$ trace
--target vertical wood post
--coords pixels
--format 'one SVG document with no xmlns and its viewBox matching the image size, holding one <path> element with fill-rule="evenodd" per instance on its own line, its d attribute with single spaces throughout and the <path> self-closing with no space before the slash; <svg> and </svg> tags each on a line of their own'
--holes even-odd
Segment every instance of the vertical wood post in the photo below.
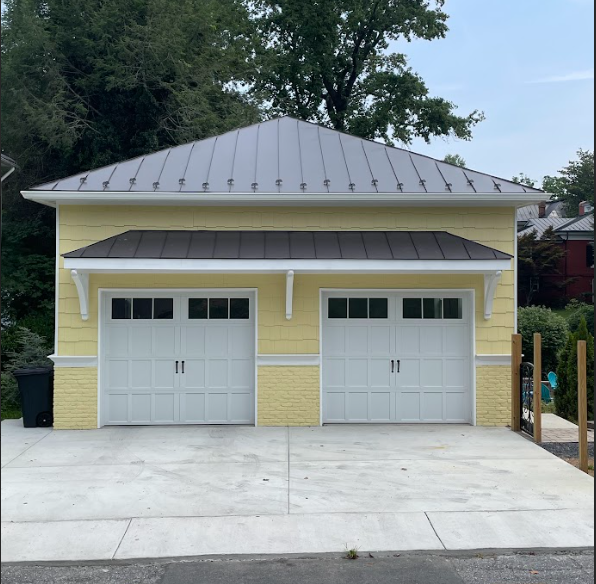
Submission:
<svg viewBox="0 0 596 584">
<path fill-rule="evenodd" d="M 580 468 L 583 472 L 588 473 L 589 469 L 588 436 L 588 407 L 587 384 L 587 345 L 586 341 L 578 341 L 578 396 L 579 400 L 578 409 L 579 438 L 580 454 Z"/>
<path fill-rule="evenodd" d="M 522 353 L 522 336 L 515 333 L 512 337 L 512 399 L 511 410 L 512 412 L 511 427 L 513 431 L 517 432 L 521 431 L 521 409 L 520 405 L 521 399 L 521 375 Z"/>
<path fill-rule="evenodd" d="M 534 438 L 536 443 L 542 443 L 542 337 L 540 333 L 536 333 L 534 336 L 534 395 L 533 399 L 534 417 Z"/>
</svg>

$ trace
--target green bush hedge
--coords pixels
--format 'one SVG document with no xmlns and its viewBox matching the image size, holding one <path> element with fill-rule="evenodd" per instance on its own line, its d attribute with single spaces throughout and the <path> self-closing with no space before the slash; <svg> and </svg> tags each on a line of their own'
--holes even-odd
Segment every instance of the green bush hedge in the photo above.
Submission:
<svg viewBox="0 0 596 584">
<path fill-rule="evenodd" d="M 574 300 L 565 308 L 569 312 L 568 320 L 569 328 L 572 333 L 576 332 L 579 330 L 582 319 L 585 319 L 587 325 L 587 329 L 590 334 L 594 335 L 594 306 Z"/>
<path fill-rule="evenodd" d="M 569 328 L 565 319 L 545 307 L 519 308 L 519 332 L 523 338 L 524 361 L 534 362 L 534 334 L 539 332 L 542 336 L 543 356 L 543 371 L 547 373 L 556 369 L 558 362 L 558 355 L 565 345 L 569 332 Z"/>
<path fill-rule="evenodd" d="M 578 419 L 578 341 L 583 340 L 587 341 L 587 367 L 588 389 L 588 415 L 590 420 L 594 420 L 594 336 L 589 333 L 586 320 L 582 318 L 577 332 L 569 334 L 566 345 L 560 356 L 559 363 L 557 370 L 558 382 L 555 401 L 557 415 L 576 423 Z"/>
</svg>

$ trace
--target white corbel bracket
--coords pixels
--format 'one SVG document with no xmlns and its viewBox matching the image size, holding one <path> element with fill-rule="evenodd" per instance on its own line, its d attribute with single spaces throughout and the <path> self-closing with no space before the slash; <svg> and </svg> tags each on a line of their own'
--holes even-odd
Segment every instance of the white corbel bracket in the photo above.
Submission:
<svg viewBox="0 0 596 584">
<path fill-rule="evenodd" d="M 293 319 L 293 315 L 294 286 L 295 275 L 294 271 L 288 271 L 286 275 L 286 317 L 288 321 Z"/>
<path fill-rule="evenodd" d="M 71 270 L 71 276 L 74 282 L 78 293 L 79 299 L 81 316 L 83 321 L 87 321 L 89 318 L 89 273 L 81 273 L 76 270 Z"/>
<path fill-rule="evenodd" d="M 485 274 L 484 279 L 485 286 L 484 309 L 484 316 L 485 320 L 489 320 L 492 318 L 494 302 L 497 288 L 502 276 L 502 271 L 498 271 L 491 274 Z"/>
</svg>

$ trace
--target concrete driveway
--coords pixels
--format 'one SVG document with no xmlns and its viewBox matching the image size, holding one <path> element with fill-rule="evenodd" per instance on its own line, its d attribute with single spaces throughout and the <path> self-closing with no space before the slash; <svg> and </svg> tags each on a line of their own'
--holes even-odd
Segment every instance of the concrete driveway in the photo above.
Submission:
<svg viewBox="0 0 596 584">
<path fill-rule="evenodd" d="M 302 429 L 191 427 L 113 428 L 84 432 L 60 432 L 24 429 L 19 422 L 2 422 L 2 558 L 3 562 L 152 558 L 249 554 L 286 554 L 342 551 L 345 547 L 381 551 L 588 547 L 594 545 L 594 480 L 509 430 L 448 426 L 349 426 Z"/>
</svg>

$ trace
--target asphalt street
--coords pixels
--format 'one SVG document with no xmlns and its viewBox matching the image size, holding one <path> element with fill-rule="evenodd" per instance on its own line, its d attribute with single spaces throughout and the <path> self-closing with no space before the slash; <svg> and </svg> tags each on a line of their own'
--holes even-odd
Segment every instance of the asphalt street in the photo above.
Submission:
<svg viewBox="0 0 596 584">
<path fill-rule="evenodd" d="M 594 582 L 594 551 L 579 552 L 494 555 L 489 554 L 469 556 L 406 554 L 401 555 L 383 554 L 373 557 L 367 553 L 355 561 L 330 556 L 307 558 L 267 559 L 231 559 L 152 563 L 73 566 L 3 566 L 1 573 L 2 584 L 248 584 L 296 584 L 305 582 L 331 584 L 586 584 Z"/>
</svg>

